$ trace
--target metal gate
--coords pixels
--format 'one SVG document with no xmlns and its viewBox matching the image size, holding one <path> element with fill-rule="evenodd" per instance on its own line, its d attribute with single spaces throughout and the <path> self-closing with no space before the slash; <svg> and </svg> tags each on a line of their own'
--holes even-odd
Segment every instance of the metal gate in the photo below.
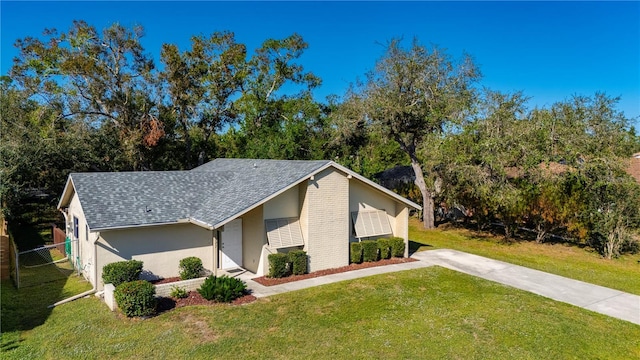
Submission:
<svg viewBox="0 0 640 360">
<path fill-rule="evenodd" d="M 75 271 L 71 259 L 71 249 L 78 240 L 71 240 L 67 238 L 64 244 L 60 244 L 48 245 L 37 248 L 16 253 L 15 274 L 15 283 L 18 288 L 40 285 L 41 284 L 65 279 Z"/>
</svg>

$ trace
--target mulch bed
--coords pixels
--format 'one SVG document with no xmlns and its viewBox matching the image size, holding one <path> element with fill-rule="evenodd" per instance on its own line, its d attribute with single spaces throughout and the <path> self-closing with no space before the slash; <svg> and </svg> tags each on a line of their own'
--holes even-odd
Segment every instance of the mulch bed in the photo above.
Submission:
<svg viewBox="0 0 640 360">
<path fill-rule="evenodd" d="M 181 278 L 179 277 L 173 277 L 169 278 L 166 278 L 155 280 L 148 281 L 150 282 L 155 285 L 156 285 L 181 281 Z"/>
<path fill-rule="evenodd" d="M 374 267 L 418 261 L 412 258 L 392 258 L 390 259 L 385 259 L 375 262 L 365 262 L 358 264 L 352 264 L 342 267 L 323 270 L 301 275 L 293 275 L 283 278 L 272 278 L 264 277 L 253 278 L 252 280 L 264 286 L 271 286 L 312 278 L 333 274 L 356 270 Z"/>
</svg>

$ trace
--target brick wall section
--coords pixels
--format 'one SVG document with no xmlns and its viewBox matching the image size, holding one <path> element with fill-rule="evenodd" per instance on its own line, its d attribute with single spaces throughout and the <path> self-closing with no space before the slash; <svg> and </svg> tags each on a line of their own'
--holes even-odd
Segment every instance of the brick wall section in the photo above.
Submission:
<svg viewBox="0 0 640 360">
<path fill-rule="evenodd" d="M 205 282 L 206 276 L 201 278 L 185 280 L 169 283 L 155 285 L 156 289 L 156 296 L 161 297 L 169 297 L 173 287 L 179 287 L 186 290 L 187 292 L 191 291 L 195 291 Z"/>
<path fill-rule="evenodd" d="M 9 279 L 10 275 L 10 265 L 11 251 L 9 237 L 7 231 L 7 224 L 1 216 L 0 219 L 0 279 L 4 280 Z"/>
<path fill-rule="evenodd" d="M 305 200 L 310 210 L 307 220 L 308 236 L 307 246 L 309 258 L 309 272 L 349 265 L 349 181 L 344 174 L 330 168 L 315 175 L 314 180 L 308 181 L 307 191 Z"/>
<path fill-rule="evenodd" d="M 53 239 L 54 244 L 61 244 L 55 248 L 60 252 L 60 253 L 64 255 L 69 255 L 65 253 L 65 245 L 66 235 L 64 231 L 59 228 L 54 224 L 52 227 L 52 231 Z"/>
</svg>

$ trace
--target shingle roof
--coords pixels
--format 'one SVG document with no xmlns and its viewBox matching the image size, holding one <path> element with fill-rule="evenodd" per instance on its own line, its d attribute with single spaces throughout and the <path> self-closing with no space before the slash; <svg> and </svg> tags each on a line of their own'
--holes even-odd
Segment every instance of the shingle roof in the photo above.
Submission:
<svg viewBox="0 0 640 360">
<path fill-rule="evenodd" d="M 71 173 L 70 179 L 80 200 L 89 227 L 93 230 L 168 223 L 189 219 L 212 227 L 235 216 L 256 204 L 298 182 L 331 162 L 327 161 L 303 161 L 236 159 L 217 159 L 190 171 L 150 172 L 82 173 Z"/>
</svg>

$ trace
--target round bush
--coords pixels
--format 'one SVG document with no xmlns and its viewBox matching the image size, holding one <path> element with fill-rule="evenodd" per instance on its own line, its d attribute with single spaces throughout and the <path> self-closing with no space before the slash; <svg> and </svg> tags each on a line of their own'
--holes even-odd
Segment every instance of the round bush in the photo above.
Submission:
<svg viewBox="0 0 640 360">
<path fill-rule="evenodd" d="M 102 277 L 104 284 L 112 283 L 116 287 L 123 283 L 138 280 L 143 267 L 143 262 L 136 260 L 130 260 L 124 261 L 110 263 L 104 266 L 103 269 Z"/>
<path fill-rule="evenodd" d="M 185 280 L 199 278 L 204 270 L 201 259 L 197 257 L 188 257 L 183 259 L 179 261 L 180 275 L 180 279 Z"/>
<path fill-rule="evenodd" d="M 156 303 L 155 292 L 156 290 L 154 285 L 144 280 L 135 280 L 137 281 L 126 282 L 121 284 L 116 287 L 114 295 L 118 306 L 127 317 L 140 316 L 146 316 L 153 315 L 155 312 Z"/>
</svg>

